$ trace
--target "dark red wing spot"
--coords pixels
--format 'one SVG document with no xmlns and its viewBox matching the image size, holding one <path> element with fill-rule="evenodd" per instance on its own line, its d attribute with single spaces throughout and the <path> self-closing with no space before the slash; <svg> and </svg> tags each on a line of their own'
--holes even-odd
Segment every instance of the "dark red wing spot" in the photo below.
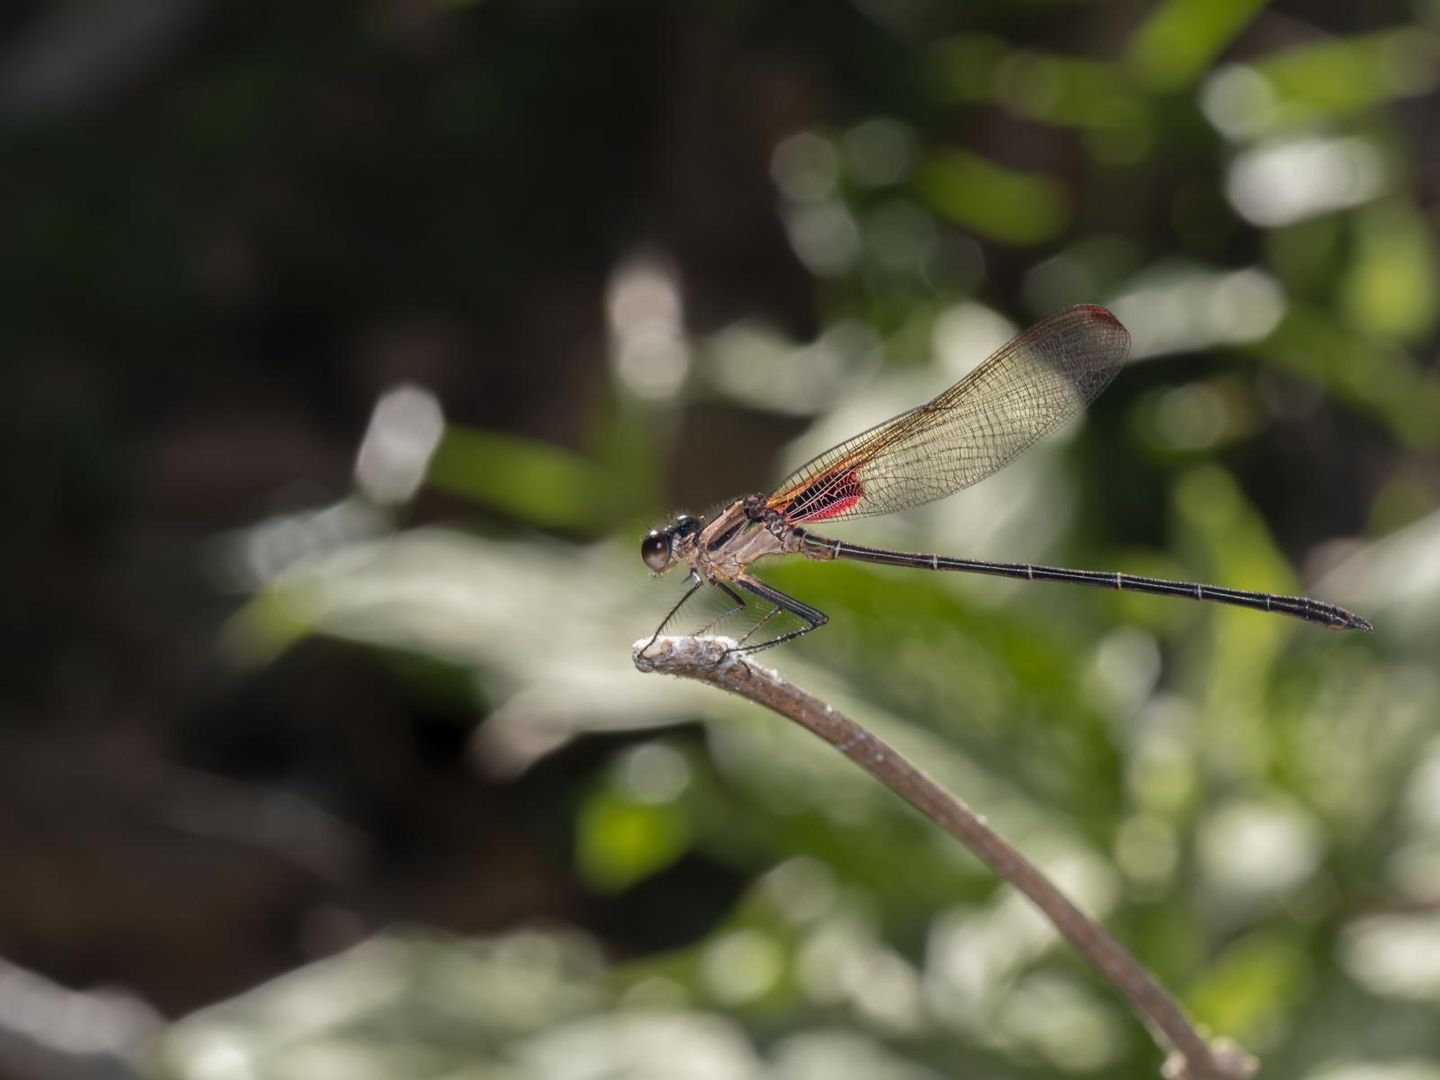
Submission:
<svg viewBox="0 0 1440 1080">
<path fill-rule="evenodd" d="M 853 494 L 837 499 L 833 499 L 818 510 L 805 514 L 794 519 L 800 523 L 819 521 L 840 516 L 860 501 L 862 494 Z"/>
<path fill-rule="evenodd" d="M 852 466 L 847 470 L 818 477 L 805 486 L 771 502 L 771 506 L 793 523 L 815 522 L 839 516 L 857 504 L 864 497 L 864 487 L 857 473 L 857 466 Z"/>
<path fill-rule="evenodd" d="M 1097 322 L 1103 322 L 1124 329 L 1117 317 L 1105 307 L 1098 305 L 1088 304 L 1077 306 L 1079 310 L 1083 310 Z"/>
</svg>

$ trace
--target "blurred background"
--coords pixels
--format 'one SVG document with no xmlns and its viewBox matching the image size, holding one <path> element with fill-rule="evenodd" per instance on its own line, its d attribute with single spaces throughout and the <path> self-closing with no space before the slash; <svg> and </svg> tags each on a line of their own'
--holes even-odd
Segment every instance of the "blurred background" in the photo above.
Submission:
<svg viewBox="0 0 1440 1080">
<path fill-rule="evenodd" d="M 813 452 L 940 391 L 1023 325 L 1073 302 L 1108 303 L 1133 331 L 1136 357 L 1084 420 L 976 489 L 917 511 L 834 530 L 891 546 L 1169 576 L 1334 599 L 1375 622 L 1370 636 L 1158 598 L 832 564 L 774 564 L 766 579 L 830 613 L 829 627 L 763 658 L 891 740 L 979 809 L 1115 932 L 1202 1023 L 1263 1057 L 1266 1077 L 1413 1080 L 1440 1078 L 1440 261 L 1440 5 L 1431 0 L 816 1 L 12 0 L 0 12 L 0 341 L 5 446 L 0 748 L 0 1075 L 9 1078 L 605 1078 L 1141 1077 L 1158 1075 L 1160 1053 L 1116 997 L 989 871 L 827 748 L 755 708 L 691 684 L 634 673 L 629 652 L 674 603 L 681 582 L 652 580 L 637 555 L 645 528 L 773 483 Z"/>
</svg>

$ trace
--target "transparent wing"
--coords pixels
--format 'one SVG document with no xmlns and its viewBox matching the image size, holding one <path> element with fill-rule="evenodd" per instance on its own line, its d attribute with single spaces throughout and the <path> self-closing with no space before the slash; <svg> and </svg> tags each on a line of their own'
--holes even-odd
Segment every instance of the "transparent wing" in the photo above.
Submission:
<svg viewBox="0 0 1440 1080">
<path fill-rule="evenodd" d="M 1117 319 L 1102 306 L 1079 306 L 1062 311 L 1030 327 L 934 400 L 893 418 L 821 454 L 791 475 L 769 495 L 766 503 L 796 524 L 889 513 L 947 496 L 996 472 L 1034 443 L 1078 413 L 1104 389 L 1127 358 L 1131 337 Z"/>
</svg>

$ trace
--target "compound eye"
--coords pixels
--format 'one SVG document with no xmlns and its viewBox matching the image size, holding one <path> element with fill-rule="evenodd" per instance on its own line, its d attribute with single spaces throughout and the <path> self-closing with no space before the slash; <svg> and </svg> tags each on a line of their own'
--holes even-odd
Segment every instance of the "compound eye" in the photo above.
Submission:
<svg viewBox="0 0 1440 1080">
<path fill-rule="evenodd" d="M 657 573 L 666 569 L 672 560 L 670 536 L 658 530 L 651 530 L 642 541 L 641 550 L 642 559 L 649 568 Z"/>
</svg>

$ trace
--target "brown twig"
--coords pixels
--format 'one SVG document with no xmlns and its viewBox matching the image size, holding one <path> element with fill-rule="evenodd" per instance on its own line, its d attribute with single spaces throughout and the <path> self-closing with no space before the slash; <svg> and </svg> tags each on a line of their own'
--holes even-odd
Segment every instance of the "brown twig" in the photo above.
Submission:
<svg viewBox="0 0 1440 1080">
<path fill-rule="evenodd" d="M 767 707 L 821 737 L 966 845 L 968 849 L 1008 882 L 1027 896 L 1100 974 L 1119 989 L 1156 1038 L 1173 1050 L 1162 1071 L 1167 1080 L 1244 1080 L 1254 1074 L 1258 1063 L 1237 1047 L 1222 1040 L 1212 1045 L 1195 1029 L 1178 1004 L 1110 934 L 1080 910 L 1030 862 L 973 811 L 894 750 L 828 704 L 729 649 L 731 643 L 715 638 L 661 637 L 645 648 L 638 642 L 633 659 L 639 670 L 695 678 Z"/>
</svg>

